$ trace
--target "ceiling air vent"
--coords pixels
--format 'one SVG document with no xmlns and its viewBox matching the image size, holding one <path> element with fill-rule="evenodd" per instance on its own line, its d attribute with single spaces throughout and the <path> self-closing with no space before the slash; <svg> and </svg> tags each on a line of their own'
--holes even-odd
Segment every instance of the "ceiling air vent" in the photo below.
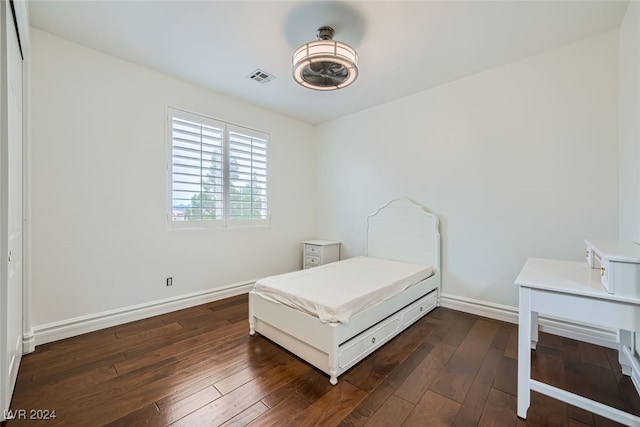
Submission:
<svg viewBox="0 0 640 427">
<path fill-rule="evenodd" d="M 257 69 L 247 77 L 251 79 L 262 84 L 268 83 L 269 82 L 276 77 L 274 76 L 273 76 L 260 69 Z"/>
</svg>

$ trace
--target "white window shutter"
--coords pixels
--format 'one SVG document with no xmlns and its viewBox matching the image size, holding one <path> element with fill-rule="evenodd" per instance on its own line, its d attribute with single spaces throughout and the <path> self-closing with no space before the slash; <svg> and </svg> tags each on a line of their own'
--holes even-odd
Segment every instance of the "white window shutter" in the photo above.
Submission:
<svg viewBox="0 0 640 427">
<path fill-rule="evenodd" d="M 234 224 L 267 224 L 269 218 L 268 201 L 268 134 L 229 124 L 202 116 L 169 108 L 171 160 L 170 168 L 171 202 L 171 223 L 193 226 L 221 223 L 225 225 Z"/>
<path fill-rule="evenodd" d="M 267 149 L 268 139 L 267 135 L 248 129 L 241 128 L 236 126 L 228 126 L 229 188 L 228 192 L 229 204 L 229 221 L 244 221 L 267 220 L 268 216 L 268 173 Z"/>
</svg>

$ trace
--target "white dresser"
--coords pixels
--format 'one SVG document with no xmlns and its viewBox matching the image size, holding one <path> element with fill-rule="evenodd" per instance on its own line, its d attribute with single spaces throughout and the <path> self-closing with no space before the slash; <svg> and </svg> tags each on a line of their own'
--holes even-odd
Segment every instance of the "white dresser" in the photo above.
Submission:
<svg viewBox="0 0 640 427">
<path fill-rule="evenodd" d="M 308 240 L 303 242 L 303 270 L 332 262 L 338 261 L 340 257 L 339 250 L 340 252 L 340 242 L 325 240 Z"/>
</svg>

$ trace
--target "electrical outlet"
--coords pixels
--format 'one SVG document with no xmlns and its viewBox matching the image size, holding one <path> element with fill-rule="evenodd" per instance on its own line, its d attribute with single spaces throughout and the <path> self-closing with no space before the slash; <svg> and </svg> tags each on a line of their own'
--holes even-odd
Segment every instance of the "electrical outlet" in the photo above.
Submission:
<svg viewBox="0 0 640 427">
<path fill-rule="evenodd" d="M 173 280 L 172 277 L 167 277 L 166 282 L 166 286 L 172 286 L 173 282 L 172 284 Z"/>
</svg>

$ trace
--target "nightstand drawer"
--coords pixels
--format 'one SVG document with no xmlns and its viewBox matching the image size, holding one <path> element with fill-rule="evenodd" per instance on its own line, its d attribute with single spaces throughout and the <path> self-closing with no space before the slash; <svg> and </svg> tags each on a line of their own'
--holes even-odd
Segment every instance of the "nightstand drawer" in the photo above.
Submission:
<svg viewBox="0 0 640 427">
<path fill-rule="evenodd" d="M 305 258 L 305 268 L 315 267 L 316 266 L 320 265 L 320 259 L 319 257 L 307 255 Z"/>
<path fill-rule="evenodd" d="M 308 244 L 305 244 L 305 252 L 308 254 L 317 254 L 319 255 L 321 253 L 322 247 L 320 246 Z"/>
</svg>

